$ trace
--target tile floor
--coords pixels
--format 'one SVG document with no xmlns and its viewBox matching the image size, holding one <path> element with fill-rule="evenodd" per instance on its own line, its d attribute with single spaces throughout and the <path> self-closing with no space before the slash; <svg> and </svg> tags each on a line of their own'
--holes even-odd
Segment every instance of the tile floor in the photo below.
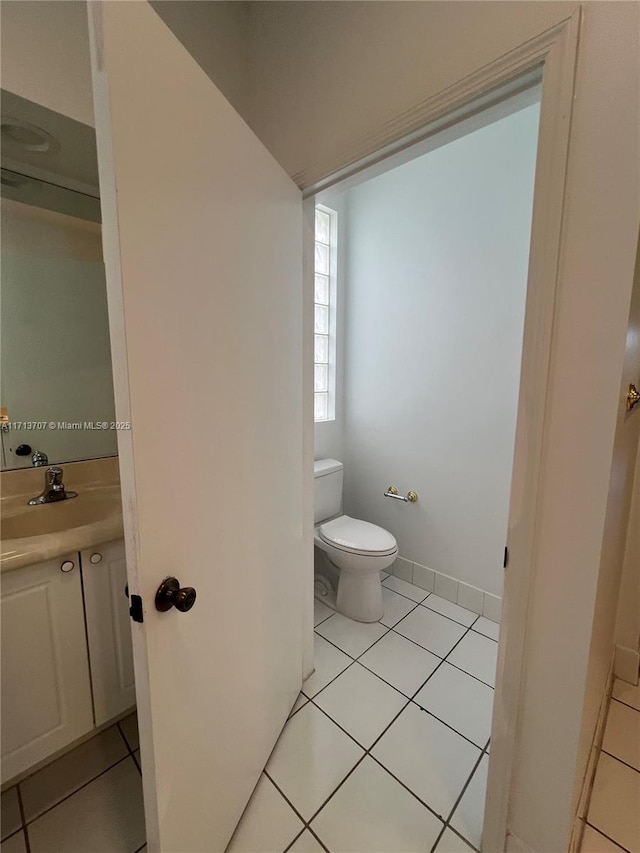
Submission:
<svg viewBox="0 0 640 853">
<path fill-rule="evenodd" d="M 273 853 L 313 851 L 336 853 L 467 853 L 480 847 L 482 829 L 498 633 L 497 624 L 391 575 L 383 580 L 385 614 L 379 623 L 359 624 L 336 613 L 318 600 L 315 604 L 315 672 L 306 682 L 228 848 L 228 853 Z"/>
<path fill-rule="evenodd" d="M 316 601 L 315 672 L 306 682 L 228 848 L 228 853 L 307 853 L 314 851 L 365 853 L 465 853 L 480 848 L 497 646 L 497 624 L 399 579 L 387 576 L 383 582 L 386 613 L 378 624 L 355 623 Z M 137 721 L 134 713 L 2 794 L 2 853 L 133 853 L 146 849 L 142 800 Z"/>
<path fill-rule="evenodd" d="M 640 686 L 632 686 L 617 679 L 614 685 L 606 722 L 603 743 L 597 766 L 582 844 L 582 853 L 640 853 Z"/>
<path fill-rule="evenodd" d="M 2 807 L 1 824 L 2 830 L 1 853 L 90 853 L 97 851 L 112 853 L 134 853 L 145 850 L 145 831 L 136 715 L 132 714 L 25 779 L 17 785 L 2 793 L 1 802 Z"/>
</svg>

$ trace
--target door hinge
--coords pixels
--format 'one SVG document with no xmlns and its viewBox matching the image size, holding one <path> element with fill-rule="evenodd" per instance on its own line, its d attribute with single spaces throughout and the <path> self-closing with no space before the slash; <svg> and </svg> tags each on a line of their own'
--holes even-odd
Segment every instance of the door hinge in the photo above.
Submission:
<svg viewBox="0 0 640 853">
<path fill-rule="evenodd" d="M 136 622 L 141 623 L 144 621 L 142 599 L 140 595 L 130 595 L 130 606 L 129 610 L 131 619 Z"/>
<path fill-rule="evenodd" d="M 509 558 L 508 547 L 505 546 L 504 551 L 503 564 L 503 568 L 506 569 L 508 565 Z"/>
</svg>

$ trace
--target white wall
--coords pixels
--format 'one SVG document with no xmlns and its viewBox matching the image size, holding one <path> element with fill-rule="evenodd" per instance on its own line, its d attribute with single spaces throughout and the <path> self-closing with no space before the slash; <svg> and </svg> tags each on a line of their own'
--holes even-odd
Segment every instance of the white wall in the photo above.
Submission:
<svg viewBox="0 0 640 853">
<path fill-rule="evenodd" d="M 75 422 L 110 422 L 115 419 L 104 266 L 102 259 L 101 228 L 98 224 L 2 198 L 1 368 L 2 404 L 7 407 L 10 421 Z M 22 442 L 48 454 L 50 464 L 117 454 L 115 430 L 68 430 L 44 428 L 40 429 L 17 429 L 2 435 L 7 468 L 30 466 L 30 457 L 15 456 L 15 448 Z"/>
<path fill-rule="evenodd" d="M 501 596 L 520 366 L 539 110 L 535 104 L 348 191 L 348 210 L 346 338 L 345 512 L 388 528 L 398 539 L 401 556 Z M 384 490 L 392 483 L 404 494 L 411 488 L 421 496 L 417 505 L 407 505 L 383 497 Z"/>
</svg>

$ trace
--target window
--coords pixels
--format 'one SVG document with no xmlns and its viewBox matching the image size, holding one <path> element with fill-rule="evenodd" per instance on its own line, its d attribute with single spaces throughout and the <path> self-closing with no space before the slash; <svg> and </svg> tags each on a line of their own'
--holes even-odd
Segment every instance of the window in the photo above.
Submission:
<svg viewBox="0 0 640 853">
<path fill-rule="evenodd" d="M 318 204 L 315 213 L 315 265 L 314 316 L 314 418 L 316 422 L 333 420 L 335 416 L 335 346 L 336 266 L 337 212 Z"/>
</svg>

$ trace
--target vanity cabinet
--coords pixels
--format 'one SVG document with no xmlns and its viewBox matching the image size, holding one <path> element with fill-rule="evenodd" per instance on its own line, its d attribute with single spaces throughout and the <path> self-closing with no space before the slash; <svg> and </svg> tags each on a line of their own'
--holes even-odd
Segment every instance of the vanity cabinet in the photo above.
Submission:
<svg viewBox="0 0 640 853">
<path fill-rule="evenodd" d="M 3 573 L 1 577 L 1 731 L 2 781 L 10 780 L 136 704 L 130 620 L 125 588 L 127 583 L 124 542 L 119 540 L 42 563 Z"/>
<path fill-rule="evenodd" d="M 2 779 L 7 780 L 44 759 L 91 730 L 94 725 L 79 557 L 77 552 L 39 564 L 4 573 L 1 579 L 0 609 L 1 615 Z"/>
<path fill-rule="evenodd" d="M 81 554 L 88 646 L 92 677 L 95 718 L 96 725 L 101 725 L 135 704 L 135 688 L 129 606 L 125 590 L 127 583 L 124 541 L 120 540 L 85 550 Z"/>
</svg>

